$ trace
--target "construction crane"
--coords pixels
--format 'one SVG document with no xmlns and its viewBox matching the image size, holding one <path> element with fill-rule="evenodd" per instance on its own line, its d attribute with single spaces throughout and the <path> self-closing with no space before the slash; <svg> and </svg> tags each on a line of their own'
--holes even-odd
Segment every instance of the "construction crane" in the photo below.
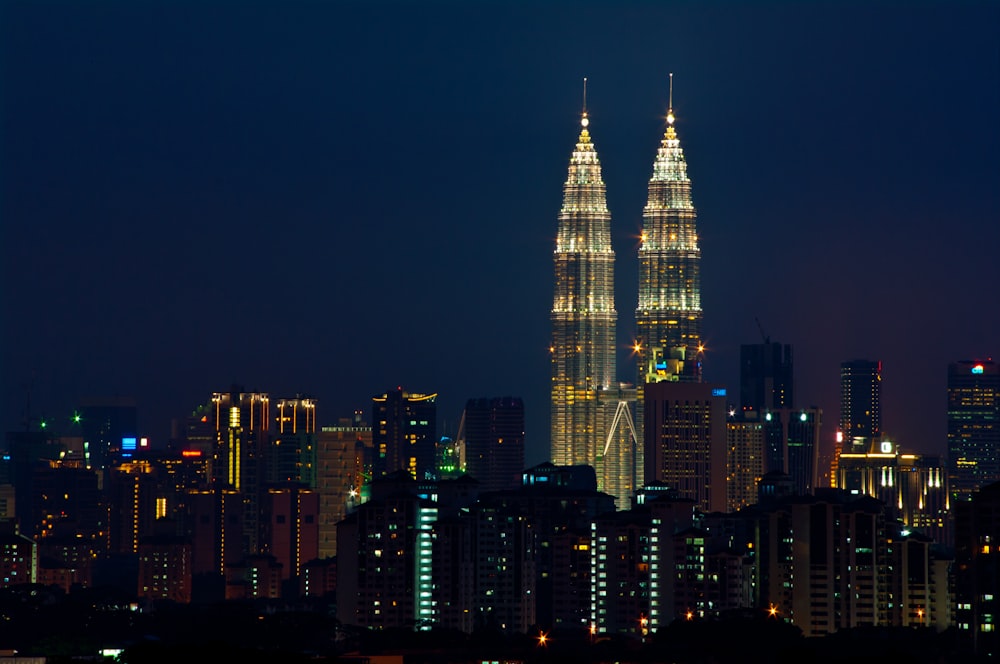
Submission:
<svg viewBox="0 0 1000 664">
<path fill-rule="evenodd" d="M 764 345 L 770 344 L 770 338 L 766 335 L 759 318 L 755 317 L 755 321 L 760 332 Z"/>
</svg>

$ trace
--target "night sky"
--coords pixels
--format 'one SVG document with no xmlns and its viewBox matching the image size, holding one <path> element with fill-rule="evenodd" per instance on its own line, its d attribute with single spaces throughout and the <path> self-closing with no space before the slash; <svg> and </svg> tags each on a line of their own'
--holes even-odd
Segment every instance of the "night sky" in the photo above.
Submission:
<svg viewBox="0 0 1000 664">
<path fill-rule="evenodd" d="M 529 463 L 548 458 L 549 346 L 554 237 L 568 161 L 579 130 L 582 78 L 588 77 L 590 129 L 602 163 L 613 224 L 621 379 L 635 380 L 628 349 L 634 330 L 638 236 L 652 163 L 664 126 L 669 71 L 675 73 L 674 108 L 692 182 L 701 246 L 706 378 L 738 392 L 738 345 L 762 340 L 755 318 L 772 340 L 795 345 L 796 404 L 823 407 L 826 439 L 832 438 L 839 412 L 839 363 L 856 357 L 883 360 L 883 428 L 909 450 L 944 453 L 947 362 L 1000 353 L 1000 3 L 666 3 L 5 2 L 0 3 L 0 234 L 3 427 L 20 428 L 29 387 L 33 414 L 65 423 L 82 397 L 135 396 L 143 433 L 165 444 L 171 421 L 236 382 L 278 397 L 303 393 L 319 398 L 319 424 L 332 424 L 389 388 L 439 393 L 439 430 L 454 432 L 466 398 L 517 394 L 526 400 Z"/>
</svg>

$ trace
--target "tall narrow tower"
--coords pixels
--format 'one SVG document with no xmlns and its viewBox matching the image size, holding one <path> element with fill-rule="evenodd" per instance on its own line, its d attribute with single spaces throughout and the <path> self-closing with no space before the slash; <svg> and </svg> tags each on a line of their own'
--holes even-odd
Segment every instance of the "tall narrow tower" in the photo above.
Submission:
<svg viewBox="0 0 1000 664">
<path fill-rule="evenodd" d="M 571 157 L 559 215 L 554 261 L 555 282 L 552 321 L 551 363 L 552 367 L 551 402 L 551 460 L 558 465 L 593 464 L 603 449 L 607 430 L 608 410 L 599 398 L 601 391 L 616 383 L 616 312 L 614 302 L 614 253 L 611 246 L 610 219 L 598 156 L 588 130 L 589 121 L 586 110 L 586 91 L 584 87 L 584 106 L 579 137 Z"/>
<path fill-rule="evenodd" d="M 700 295 L 700 252 L 696 230 L 696 212 L 691 199 L 691 184 L 686 172 L 686 161 L 674 126 L 675 118 L 672 107 L 672 75 L 666 130 L 657 153 L 648 189 L 648 198 L 643 215 L 643 228 L 639 253 L 639 284 L 636 317 L 637 330 L 636 349 L 638 357 L 638 385 L 663 380 L 701 382 L 701 329 L 702 313 Z"/>
</svg>

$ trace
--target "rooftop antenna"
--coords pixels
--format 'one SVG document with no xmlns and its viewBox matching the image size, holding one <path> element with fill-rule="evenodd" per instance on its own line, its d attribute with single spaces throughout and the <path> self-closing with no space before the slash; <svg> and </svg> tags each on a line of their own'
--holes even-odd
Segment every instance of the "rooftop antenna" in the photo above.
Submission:
<svg viewBox="0 0 1000 664">
<path fill-rule="evenodd" d="M 675 120 L 672 109 L 673 77 L 672 71 L 669 75 L 669 94 L 668 109 L 667 120 L 668 124 L 672 126 Z"/>
<path fill-rule="evenodd" d="M 582 114 L 581 125 L 585 128 L 589 125 L 589 121 L 587 115 L 586 99 L 587 89 L 587 77 L 583 77 L 583 110 Z"/>
</svg>

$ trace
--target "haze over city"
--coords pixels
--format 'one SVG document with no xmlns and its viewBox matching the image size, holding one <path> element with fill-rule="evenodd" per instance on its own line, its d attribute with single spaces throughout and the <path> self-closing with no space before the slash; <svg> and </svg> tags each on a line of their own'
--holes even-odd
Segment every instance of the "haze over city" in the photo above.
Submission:
<svg viewBox="0 0 1000 664">
<path fill-rule="evenodd" d="M 698 213 L 707 380 L 738 389 L 738 346 L 767 337 L 795 348 L 796 403 L 825 409 L 825 441 L 837 426 L 839 362 L 857 357 L 883 360 L 884 431 L 910 450 L 944 453 L 946 367 L 950 361 L 994 355 L 1000 339 L 997 248 L 1000 243 L 1000 6 L 988 3 L 850 3 L 846 5 L 598 3 L 509 4 L 47 3 L 9 2 L 0 7 L 0 204 L 4 329 L 2 371 L 5 427 L 20 429 L 29 390 L 33 416 L 67 420 L 81 398 L 131 395 L 138 403 L 141 428 L 161 446 L 171 423 L 234 382 L 278 396 L 308 394 L 318 399 L 321 425 L 370 406 L 371 396 L 395 387 L 439 394 L 439 430 L 453 433 L 466 398 L 517 394 L 525 399 L 528 463 L 548 459 L 552 251 L 567 161 L 578 132 L 583 77 L 587 77 L 591 136 L 600 155 L 612 219 L 621 379 L 632 382 L 638 236 L 652 162 L 665 122 L 668 71 L 675 74 L 674 106 Z"/>
</svg>

